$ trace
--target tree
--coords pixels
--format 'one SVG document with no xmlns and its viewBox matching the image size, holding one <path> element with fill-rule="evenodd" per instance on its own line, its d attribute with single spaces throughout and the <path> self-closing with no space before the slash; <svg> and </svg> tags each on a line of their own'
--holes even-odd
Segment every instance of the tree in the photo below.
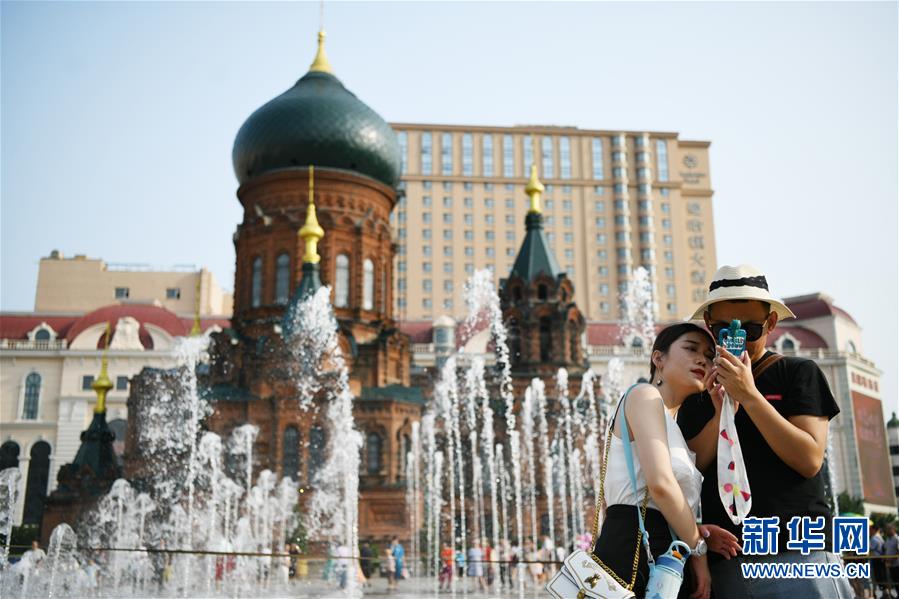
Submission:
<svg viewBox="0 0 899 599">
<path fill-rule="evenodd" d="M 841 514 L 847 512 L 852 513 L 863 514 L 865 513 L 864 504 L 864 498 L 852 497 L 845 491 L 838 494 L 838 502 Z"/>
</svg>

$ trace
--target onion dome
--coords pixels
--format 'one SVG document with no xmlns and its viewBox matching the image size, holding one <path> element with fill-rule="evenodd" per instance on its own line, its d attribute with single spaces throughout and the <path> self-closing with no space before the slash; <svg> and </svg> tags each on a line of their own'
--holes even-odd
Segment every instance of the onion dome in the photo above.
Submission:
<svg viewBox="0 0 899 599">
<path fill-rule="evenodd" d="M 401 160 L 397 136 L 384 119 L 345 88 L 332 71 L 324 52 L 324 31 L 319 33 L 318 52 L 308 72 L 294 86 L 256 110 L 241 127 L 236 137 L 232 154 L 233 165 L 238 181 L 242 184 L 262 174 L 281 169 L 306 168 L 310 165 L 350 171 L 370 177 L 394 188 L 399 181 Z"/>
</svg>

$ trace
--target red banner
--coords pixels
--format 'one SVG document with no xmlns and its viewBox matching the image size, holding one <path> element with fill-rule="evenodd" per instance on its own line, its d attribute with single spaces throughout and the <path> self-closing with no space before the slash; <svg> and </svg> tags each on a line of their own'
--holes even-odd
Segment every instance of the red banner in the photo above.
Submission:
<svg viewBox="0 0 899 599">
<path fill-rule="evenodd" d="M 864 497 L 866 502 L 890 506 L 895 505 L 894 489 L 882 410 L 880 400 L 852 391 L 853 410 L 855 419 L 856 440 L 859 454 Z"/>
</svg>

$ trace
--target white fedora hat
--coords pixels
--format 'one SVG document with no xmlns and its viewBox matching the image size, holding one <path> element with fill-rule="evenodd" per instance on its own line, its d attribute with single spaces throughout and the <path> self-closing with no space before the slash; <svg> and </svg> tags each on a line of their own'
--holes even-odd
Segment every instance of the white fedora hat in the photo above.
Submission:
<svg viewBox="0 0 899 599">
<path fill-rule="evenodd" d="M 760 270 L 750 265 L 740 265 L 736 266 L 722 266 L 717 270 L 709 287 L 709 292 L 707 298 L 695 311 L 690 320 L 702 320 L 704 312 L 712 304 L 723 301 L 742 300 L 756 300 L 769 303 L 772 311 L 776 312 L 780 319 L 789 318 L 795 318 L 794 313 L 780 300 L 771 296 L 765 276 Z"/>
</svg>

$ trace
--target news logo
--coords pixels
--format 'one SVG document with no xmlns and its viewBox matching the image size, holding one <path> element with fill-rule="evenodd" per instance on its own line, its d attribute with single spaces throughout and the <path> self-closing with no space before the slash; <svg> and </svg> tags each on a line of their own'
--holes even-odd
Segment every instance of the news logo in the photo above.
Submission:
<svg viewBox="0 0 899 599">
<path fill-rule="evenodd" d="M 826 547 L 825 522 L 823 515 L 816 518 L 795 516 L 786 523 L 787 539 L 784 548 L 807 556 L 816 551 L 830 551 L 835 554 L 852 553 L 865 556 L 869 551 L 868 519 L 863 517 L 835 517 L 832 522 L 831 547 Z M 870 578 L 870 564 L 866 563 L 770 563 L 741 563 L 744 578 Z M 743 539 L 742 552 L 744 556 L 758 556 L 775 555 L 779 554 L 780 517 L 746 517 L 743 522 Z"/>
</svg>

